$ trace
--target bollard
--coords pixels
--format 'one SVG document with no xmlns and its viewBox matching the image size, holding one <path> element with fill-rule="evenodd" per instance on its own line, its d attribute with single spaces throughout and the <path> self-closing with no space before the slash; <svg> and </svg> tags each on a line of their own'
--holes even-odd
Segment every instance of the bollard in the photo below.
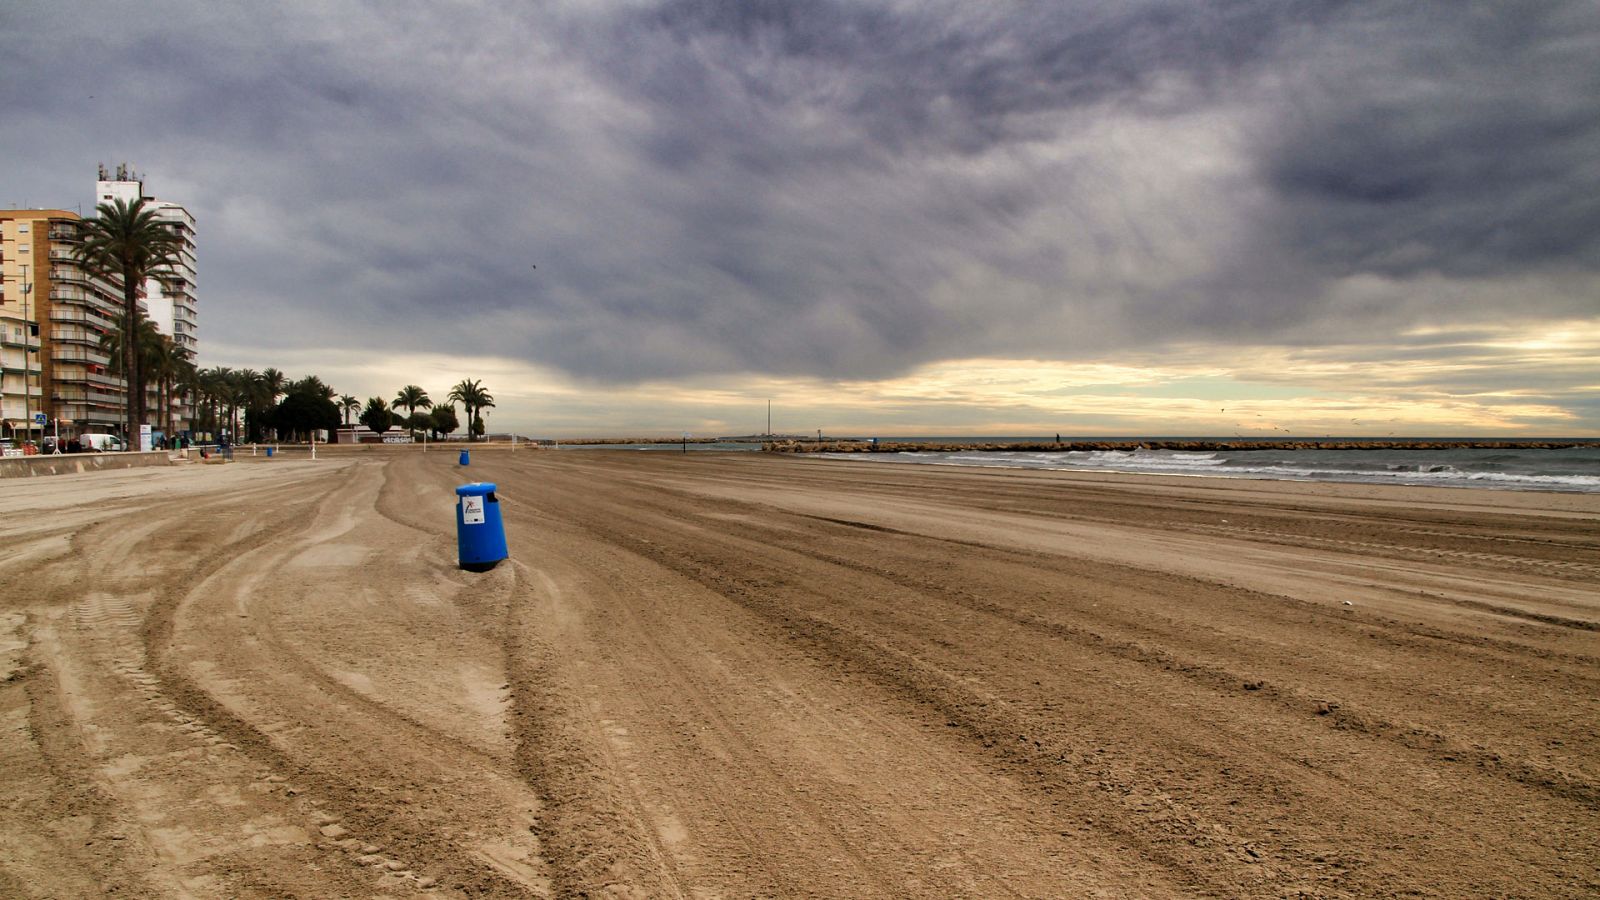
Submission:
<svg viewBox="0 0 1600 900">
<path fill-rule="evenodd" d="M 457 487 L 458 501 L 456 507 L 459 567 L 469 571 L 481 572 L 490 570 L 508 555 L 505 533 L 494 483 L 470 483 Z"/>
<path fill-rule="evenodd" d="M 469 466 L 469 451 L 464 449 L 460 453 L 458 463 L 461 466 Z"/>
</svg>

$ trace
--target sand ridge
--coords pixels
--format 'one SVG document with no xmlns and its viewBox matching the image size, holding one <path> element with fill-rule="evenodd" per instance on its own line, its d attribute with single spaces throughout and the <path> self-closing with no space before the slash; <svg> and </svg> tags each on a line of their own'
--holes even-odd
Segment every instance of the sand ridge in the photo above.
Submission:
<svg viewBox="0 0 1600 900">
<path fill-rule="evenodd" d="M 466 470 L 449 454 L 406 450 L 77 475 L 0 484 L 9 590 L 0 604 L 0 828 L 0 892 L 10 896 L 1031 896 L 1586 896 L 1600 890 L 1600 499 L 1583 496 L 910 467 L 753 454 L 477 451 Z M 453 487 L 468 478 L 497 481 L 513 560 L 477 576 L 454 567 Z"/>
</svg>

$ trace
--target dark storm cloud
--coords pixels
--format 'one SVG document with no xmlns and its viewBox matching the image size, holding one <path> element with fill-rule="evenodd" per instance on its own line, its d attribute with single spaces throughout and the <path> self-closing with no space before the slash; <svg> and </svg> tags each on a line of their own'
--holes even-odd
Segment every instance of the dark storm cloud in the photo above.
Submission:
<svg viewBox="0 0 1600 900">
<path fill-rule="evenodd" d="M 1283 115 L 1284 134 L 1263 153 L 1270 185 L 1282 194 L 1295 249 L 1333 271 L 1405 275 L 1428 270 L 1474 278 L 1539 266 L 1593 269 L 1600 264 L 1600 77 L 1596 6 L 1578 3 L 1465 4 L 1418 4 L 1404 20 L 1357 17 L 1358 32 L 1382 33 L 1386 41 L 1330 66 L 1289 93 L 1292 115 Z"/>
<path fill-rule="evenodd" d="M 135 161 L 156 193 L 187 203 L 201 219 L 203 335 L 220 341 L 505 354 L 604 382 L 715 371 L 879 377 L 931 360 L 987 355 L 1065 358 L 1186 340 L 1335 342 L 1412 325 L 1590 313 L 1600 254 L 1600 15 L 1592 4 L 1090 2 L 1034 4 L 680 1 L 439 9 L 436 4 L 233 6 L 154 2 L 117 24 L 91 6 L 33 3 L 6 12 L 0 50 L 9 103 L 0 198 L 69 206 L 86 201 L 94 163 Z"/>
</svg>

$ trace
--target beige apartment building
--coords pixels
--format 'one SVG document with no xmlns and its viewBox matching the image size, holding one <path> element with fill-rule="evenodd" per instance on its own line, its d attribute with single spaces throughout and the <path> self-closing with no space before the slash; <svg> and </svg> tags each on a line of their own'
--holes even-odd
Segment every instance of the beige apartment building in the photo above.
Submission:
<svg viewBox="0 0 1600 900">
<path fill-rule="evenodd" d="M 119 284 L 90 276 L 73 253 L 80 240 L 81 216 L 63 209 L 28 210 L 0 210 L 0 323 L 5 329 L 3 384 L 0 388 L 0 413 L 6 438 L 39 437 L 59 433 L 64 439 L 88 431 L 121 431 L 126 406 L 127 382 L 110 374 L 110 358 L 100 345 L 103 335 L 118 329 L 121 292 Z M 30 422 L 31 417 L 43 411 L 47 421 L 43 426 Z"/>
</svg>

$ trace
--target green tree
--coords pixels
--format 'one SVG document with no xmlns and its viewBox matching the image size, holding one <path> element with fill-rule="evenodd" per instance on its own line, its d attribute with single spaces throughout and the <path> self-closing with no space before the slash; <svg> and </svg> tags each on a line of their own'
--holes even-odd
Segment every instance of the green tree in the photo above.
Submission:
<svg viewBox="0 0 1600 900">
<path fill-rule="evenodd" d="M 494 406 L 494 399 L 482 386 L 480 381 L 467 379 L 459 383 L 450 390 L 448 401 L 461 403 L 465 408 L 469 424 L 469 439 L 472 434 L 483 434 L 480 410 Z"/>
<path fill-rule="evenodd" d="M 359 418 L 360 423 L 366 426 L 376 434 L 381 435 L 390 429 L 393 423 L 393 415 L 388 405 L 381 398 L 371 397 L 368 401 Z"/>
<path fill-rule="evenodd" d="M 415 440 L 416 434 L 420 431 L 425 433 L 431 428 L 433 420 L 429 412 L 416 412 L 409 415 L 405 420 L 409 431 Z"/>
<path fill-rule="evenodd" d="M 435 439 L 453 432 L 459 428 L 459 423 L 454 405 L 440 405 L 433 408 L 430 414 L 431 428 L 434 433 Z"/>
<path fill-rule="evenodd" d="M 410 421 L 415 419 L 415 409 L 419 408 L 430 409 L 433 405 L 425 390 L 416 385 L 407 385 L 399 391 L 391 404 L 392 409 L 405 408 L 408 415 L 406 420 L 414 440 L 416 426 Z"/>
<path fill-rule="evenodd" d="M 339 425 L 339 410 L 330 396 L 331 392 L 317 376 L 308 376 L 304 379 L 285 385 L 285 397 L 275 408 L 271 418 L 272 426 L 281 433 L 308 437 L 313 430 L 333 430 Z"/>
<path fill-rule="evenodd" d="M 138 302 L 147 279 L 165 280 L 181 260 L 182 238 L 167 224 L 162 222 L 141 198 L 129 204 L 122 200 L 98 204 L 96 216 L 82 222 L 83 242 L 73 250 L 87 270 L 97 276 L 119 282 L 123 291 L 122 332 L 130 337 L 122 346 L 123 369 L 128 375 L 128 397 L 126 415 L 127 434 L 131 440 L 137 434 L 144 415 L 144 396 L 138 347 L 141 337 L 137 327 L 139 315 Z"/>
</svg>

